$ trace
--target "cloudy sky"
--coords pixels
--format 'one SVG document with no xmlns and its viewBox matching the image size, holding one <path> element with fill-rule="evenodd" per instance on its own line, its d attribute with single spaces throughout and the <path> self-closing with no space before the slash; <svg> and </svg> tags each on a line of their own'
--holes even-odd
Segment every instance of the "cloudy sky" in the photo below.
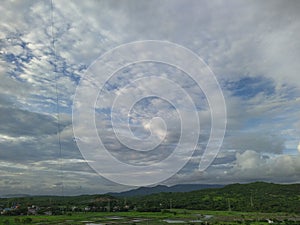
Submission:
<svg viewBox="0 0 300 225">
<path fill-rule="evenodd" d="M 186 166 L 160 182 L 167 185 L 182 183 L 223 184 L 241 182 L 264 181 L 282 183 L 300 182 L 300 32 L 300 1 L 203 1 L 157 1 L 126 0 L 122 1 L 2 1 L 0 8 L 0 151 L 0 195 L 24 193 L 29 194 L 47 194 L 70 195 L 124 190 L 132 188 L 109 181 L 109 175 L 94 170 L 96 164 L 109 173 L 120 174 L 128 180 L 135 176 L 140 179 L 138 173 L 125 175 L 106 163 L 106 159 L 103 155 L 103 148 L 119 161 L 137 168 L 145 168 L 171 156 L 177 146 L 181 145 L 183 150 L 176 160 Z M 205 83 L 199 86 L 190 74 L 173 65 L 159 62 L 142 62 L 130 64 L 114 72 L 109 79 L 100 72 L 103 67 L 91 69 L 92 63 L 105 53 L 123 44 L 146 40 L 156 40 L 176 44 L 190 50 L 201 58 L 203 67 L 208 66 L 221 89 L 216 91 L 213 85 Z M 224 97 L 227 112 L 226 117 L 227 126 L 224 140 L 213 140 L 211 149 L 207 149 L 214 121 L 221 125 L 216 127 L 216 133 L 225 120 L 222 116 L 223 108 L 221 102 L 215 102 L 220 91 Z M 141 45 L 138 52 L 134 49 L 128 53 L 116 54 L 106 58 L 105 65 L 113 65 L 117 56 L 126 61 L 129 57 L 138 55 L 142 57 L 153 51 L 158 55 L 164 55 L 163 49 Z M 199 172 L 199 163 L 205 152 L 214 159 L 206 170 Z M 145 181 L 160 176 L 156 170 L 150 170 L 143 174 Z M 86 126 L 92 120 L 98 136 L 94 137 Z M 81 113 L 82 107 L 88 111 L 92 109 L 93 115 Z M 191 64 L 191 58 L 183 58 L 185 65 Z M 200 129 L 198 134 L 196 125 L 199 119 Z M 95 157 L 89 155 L 88 150 L 94 151 Z M 175 51 L 171 57 L 176 58 L 179 53 Z M 192 151 L 193 155 L 188 157 L 185 153 Z M 95 138 L 103 144 L 97 146 Z"/>
</svg>

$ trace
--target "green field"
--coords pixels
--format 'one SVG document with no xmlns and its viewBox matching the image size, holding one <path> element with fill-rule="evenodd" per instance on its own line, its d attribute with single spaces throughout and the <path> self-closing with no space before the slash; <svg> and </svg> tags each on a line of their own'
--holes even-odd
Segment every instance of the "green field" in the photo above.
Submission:
<svg viewBox="0 0 300 225">
<path fill-rule="evenodd" d="M 71 213 L 65 215 L 47 216 L 42 215 L 32 216 L 0 216 L 0 224 L 53 224 L 86 225 L 95 225 L 118 224 L 144 225 L 175 224 L 187 224 L 191 225 L 204 224 L 252 224 L 250 225 L 259 224 L 268 224 L 267 219 L 272 220 L 276 224 L 300 224 L 300 214 L 291 213 L 293 214 L 285 213 L 266 213 L 221 211 L 181 210 L 174 210 L 170 211 L 166 210 L 161 212 L 103 212 Z"/>
<path fill-rule="evenodd" d="M 108 195 L 55 196 L 36 196 L 5 198 L 0 198 L 0 208 L 2 208 L 0 219 L 0 224 L 36 224 L 45 225 L 49 224 L 90 225 L 122 224 L 141 225 L 178 224 L 196 225 L 209 224 L 229 224 L 233 225 L 238 224 L 256 225 L 277 224 L 287 225 L 289 224 L 300 225 L 300 184 L 281 185 L 277 184 L 258 182 L 247 184 L 236 184 L 230 185 L 220 188 L 209 189 L 180 193 L 171 193 L 167 192 L 140 196 L 124 197 L 119 197 Z"/>
</svg>

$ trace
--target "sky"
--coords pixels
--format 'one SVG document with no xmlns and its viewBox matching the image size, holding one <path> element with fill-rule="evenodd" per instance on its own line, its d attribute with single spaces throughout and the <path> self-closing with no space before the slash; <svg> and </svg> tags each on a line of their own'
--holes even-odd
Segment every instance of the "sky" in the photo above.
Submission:
<svg viewBox="0 0 300 225">
<path fill-rule="evenodd" d="M 52 195 L 70 195 L 102 193 L 132 189 L 132 185 L 157 184 L 171 185 L 185 183 L 222 184 L 262 181 L 280 183 L 300 183 L 300 38 L 300 1 L 244 1 L 166 0 L 141 1 L 135 0 L 65 1 L 2 1 L 0 10 L 0 196 L 11 194 Z M 138 61 L 119 68 L 108 77 L 102 72 L 103 68 L 112 69 L 119 62 L 128 62 L 136 58 L 146 58 L 151 55 L 156 59 L 162 59 L 170 45 L 175 50 L 161 61 Z M 109 164 L 109 157 L 132 167 L 128 170 Z M 211 161 L 205 170 L 199 170 L 199 164 L 204 154 Z M 201 60 L 200 73 L 194 67 L 191 52 Z M 171 164 L 163 160 L 173 156 L 178 146 L 173 163 L 174 168 L 168 169 Z M 177 67 L 164 61 L 178 60 L 182 67 Z M 146 40 L 155 40 L 163 46 L 152 44 Z M 211 139 L 212 127 L 218 135 Z M 150 167 L 162 161 L 161 168 Z M 224 139 L 221 134 L 226 122 Z M 137 47 L 127 43 L 141 43 Z"/>
</svg>

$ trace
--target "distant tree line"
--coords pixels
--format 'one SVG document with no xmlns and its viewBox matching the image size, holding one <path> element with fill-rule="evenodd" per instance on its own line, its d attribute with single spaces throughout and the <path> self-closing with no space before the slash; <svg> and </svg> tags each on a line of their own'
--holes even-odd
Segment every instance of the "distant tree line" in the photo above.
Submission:
<svg viewBox="0 0 300 225">
<path fill-rule="evenodd" d="M 300 184 L 284 185 L 260 182 L 246 184 L 235 184 L 226 186 L 222 188 L 207 189 L 183 193 L 161 193 L 135 197 L 115 197 L 107 195 L 101 195 L 63 196 L 45 196 L 14 198 L 4 198 L 0 199 L 0 211 L 6 215 L 27 215 L 31 213 L 57 215 L 75 212 L 84 212 L 93 211 L 97 212 L 106 211 L 123 211 L 134 210 L 144 212 L 158 212 L 160 211 L 168 213 L 172 208 L 185 209 L 212 210 L 223 211 L 228 210 L 250 212 L 285 212 L 300 213 Z M 36 206 L 36 210 L 32 210 L 32 205 Z"/>
</svg>

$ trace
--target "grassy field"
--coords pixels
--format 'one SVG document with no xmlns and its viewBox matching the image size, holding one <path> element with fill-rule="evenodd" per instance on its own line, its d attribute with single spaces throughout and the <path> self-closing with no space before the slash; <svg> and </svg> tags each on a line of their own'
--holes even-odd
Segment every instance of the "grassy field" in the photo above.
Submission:
<svg viewBox="0 0 300 225">
<path fill-rule="evenodd" d="M 284 213 L 256 213 L 220 211 L 181 210 L 171 210 L 173 211 L 157 212 L 135 212 L 99 213 L 94 212 L 82 213 L 75 213 L 58 216 L 0 216 L 0 224 L 51 224 L 56 225 L 60 224 L 71 225 L 98 225 L 115 224 L 148 225 L 171 224 L 187 224 L 191 225 L 210 224 L 249 224 L 254 225 L 263 224 L 268 224 L 267 219 L 274 221 L 274 224 L 300 224 L 300 215 Z"/>
</svg>

